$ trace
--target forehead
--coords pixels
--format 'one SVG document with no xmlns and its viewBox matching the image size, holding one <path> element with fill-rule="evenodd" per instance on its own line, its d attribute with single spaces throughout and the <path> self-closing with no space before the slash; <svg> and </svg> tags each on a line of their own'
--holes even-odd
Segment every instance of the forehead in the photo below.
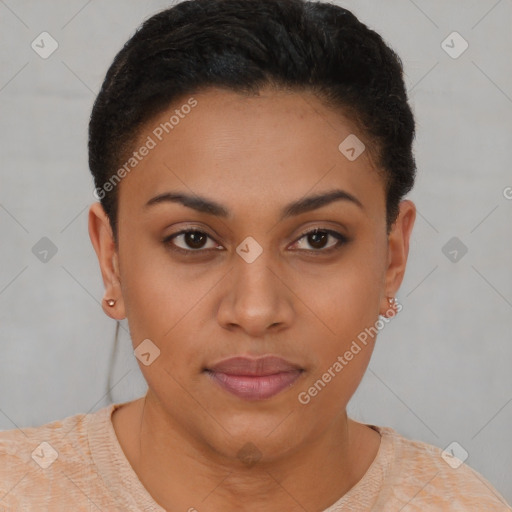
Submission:
<svg viewBox="0 0 512 512">
<path fill-rule="evenodd" d="M 233 202 L 250 203 L 259 208 L 281 205 L 310 193 L 336 188 L 342 188 L 362 201 L 381 209 L 385 207 L 384 188 L 366 149 L 355 160 L 351 160 L 339 149 L 348 146 L 342 141 L 363 141 L 364 137 L 341 111 L 327 108 L 312 93 L 262 90 L 258 96 L 247 96 L 229 91 L 210 89 L 181 99 L 147 123 L 141 131 L 134 150 L 147 143 L 153 147 L 122 182 L 119 204 L 129 202 L 132 207 L 141 206 L 152 197 L 176 189 L 186 192 L 216 198 L 231 198 Z"/>
</svg>

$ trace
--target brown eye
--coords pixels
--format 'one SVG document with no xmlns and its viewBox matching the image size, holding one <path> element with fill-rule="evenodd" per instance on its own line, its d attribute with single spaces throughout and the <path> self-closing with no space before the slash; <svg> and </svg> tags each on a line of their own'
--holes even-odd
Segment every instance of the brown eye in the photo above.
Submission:
<svg viewBox="0 0 512 512">
<path fill-rule="evenodd" d="M 328 233 L 319 231 L 314 232 L 307 235 L 308 242 L 310 245 L 316 249 L 320 249 L 324 248 L 330 236 Z"/>
<path fill-rule="evenodd" d="M 210 247 L 206 247 L 206 242 L 211 238 L 207 233 L 197 230 L 184 230 L 170 236 L 165 239 L 163 243 L 174 246 L 176 249 L 187 252 L 199 252 L 200 250 L 213 248 L 216 246 Z"/>
<path fill-rule="evenodd" d="M 190 247 L 195 249 L 199 249 L 203 247 L 205 243 L 207 238 L 208 238 L 206 234 L 200 232 L 194 231 L 183 234 L 183 239 L 185 243 Z"/>
<path fill-rule="evenodd" d="M 221 249 L 208 234 L 202 231 L 189 229 L 190 230 L 183 230 L 167 237 L 163 241 L 164 244 L 170 246 L 173 250 L 187 254 L 200 253 L 213 249 Z M 316 228 L 302 234 L 300 238 L 296 241 L 294 245 L 301 244 L 303 238 L 309 246 L 303 249 L 298 249 L 313 253 L 326 254 L 341 248 L 345 244 L 349 241 L 347 237 L 335 231 L 328 229 L 320 229 Z M 207 245 L 209 239 L 214 244 L 209 247 Z M 333 239 L 333 243 L 328 244 L 330 239 Z"/>
<path fill-rule="evenodd" d="M 343 245 L 348 242 L 347 237 L 335 231 L 328 229 L 320 229 L 316 228 L 307 232 L 303 233 L 296 243 L 299 244 L 302 239 L 305 239 L 307 243 L 312 249 L 304 249 L 312 252 L 327 253 L 340 248 Z M 329 238 L 334 239 L 334 243 L 331 243 L 328 247 L 327 245 Z"/>
</svg>

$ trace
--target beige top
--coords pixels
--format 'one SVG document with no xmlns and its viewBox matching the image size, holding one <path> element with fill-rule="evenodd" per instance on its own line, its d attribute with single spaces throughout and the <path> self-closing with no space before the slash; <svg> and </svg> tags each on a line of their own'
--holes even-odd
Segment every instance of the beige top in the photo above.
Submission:
<svg viewBox="0 0 512 512">
<path fill-rule="evenodd" d="M 164 512 L 142 485 L 127 459 L 117 439 L 111 420 L 112 412 L 122 404 L 112 404 L 93 413 L 76 415 L 38 427 L 0 432 L 0 511 L 67 511 L 79 512 L 83 511 L 124 512 L 131 511 Z M 448 511 L 512 511 L 504 499 L 483 477 L 464 464 L 454 469 L 454 458 L 449 465 L 441 456 L 442 450 L 422 442 L 405 439 L 391 428 L 371 426 L 381 434 L 381 444 L 375 459 L 361 480 L 348 493 L 323 512 L 354 511 L 405 512 Z"/>
</svg>

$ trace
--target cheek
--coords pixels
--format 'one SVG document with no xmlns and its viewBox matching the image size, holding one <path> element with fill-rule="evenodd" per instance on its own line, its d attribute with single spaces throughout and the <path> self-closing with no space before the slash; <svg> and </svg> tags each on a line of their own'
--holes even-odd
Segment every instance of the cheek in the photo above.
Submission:
<svg viewBox="0 0 512 512">
<path fill-rule="evenodd" d="M 134 345 L 146 338 L 157 340 L 163 338 L 173 327 L 184 313 L 184 307 L 189 301 L 187 297 L 187 288 L 183 286 L 182 278 L 170 259 L 165 257 L 165 252 L 148 248 L 144 248 L 143 244 L 130 244 L 135 248 L 123 253 L 121 244 L 120 261 L 122 290 L 126 313 Z"/>
<path fill-rule="evenodd" d="M 305 302 L 316 315 L 323 332 L 331 340 L 329 344 L 341 349 L 344 343 L 355 337 L 367 327 L 374 324 L 378 318 L 380 306 L 380 298 L 384 281 L 384 254 L 375 245 L 373 248 L 362 245 L 348 254 L 326 272 L 322 271 L 313 277 L 303 273 L 301 296 L 306 298 Z"/>
<path fill-rule="evenodd" d="M 377 323 L 379 319 L 380 296 L 385 274 L 385 245 L 374 244 L 363 244 L 343 260 L 339 265 L 333 266 L 328 278 L 317 276 L 317 286 L 306 280 L 304 291 L 309 288 L 308 303 L 317 315 L 314 321 L 318 323 L 319 335 L 313 347 L 318 358 L 318 364 L 312 371 L 311 378 L 303 389 L 309 397 L 323 395 L 318 402 L 329 401 L 346 404 L 359 384 L 369 363 L 373 349 Z"/>
<path fill-rule="evenodd" d="M 299 390 L 299 403 L 307 405 L 310 401 L 313 410 L 337 414 L 341 407 L 345 408 L 359 385 L 368 366 L 374 347 L 374 332 L 372 328 L 378 319 L 378 311 L 373 311 L 368 303 L 377 302 L 372 296 L 375 292 L 375 285 L 367 284 L 359 279 L 346 279 L 344 283 L 329 292 L 331 299 L 321 306 L 326 327 L 322 327 L 322 332 L 329 334 L 318 336 L 314 345 L 310 345 L 309 350 L 315 353 L 317 364 L 311 370 L 310 377 Z"/>
<path fill-rule="evenodd" d="M 150 366 L 139 365 L 149 383 L 167 382 L 169 376 L 162 372 L 167 371 L 173 374 L 180 375 L 198 365 L 198 355 L 205 349 L 200 344 L 202 338 L 201 334 L 204 312 L 205 291 L 213 289 L 217 277 L 209 272 L 199 276 L 192 266 L 176 264 L 166 252 L 153 246 L 143 247 L 141 243 L 138 248 L 124 254 L 122 260 L 122 290 L 130 332 L 134 349 L 144 340 L 148 339 L 155 344 L 160 352 L 155 364 Z M 155 380 L 156 371 L 160 372 L 160 377 Z"/>
</svg>

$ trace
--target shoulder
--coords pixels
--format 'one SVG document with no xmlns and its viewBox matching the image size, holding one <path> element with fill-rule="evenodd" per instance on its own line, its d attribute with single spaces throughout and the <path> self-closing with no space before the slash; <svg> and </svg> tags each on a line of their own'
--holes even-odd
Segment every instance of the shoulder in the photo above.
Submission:
<svg viewBox="0 0 512 512">
<path fill-rule="evenodd" d="M 406 502 L 408 512 L 446 509 L 452 511 L 511 511 L 505 500 L 495 488 L 481 475 L 457 457 L 457 450 L 444 451 L 440 448 L 421 441 L 408 439 L 389 427 L 377 427 L 389 447 L 389 464 L 387 482 L 383 491 L 387 499 L 403 506 Z"/>
<path fill-rule="evenodd" d="M 70 446 L 78 444 L 84 439 L 88 414 L 78 414 L 36 427 L 18 428 L 0 432 L 0 456 L 3 462 L 7 461 L 16 464 L 36 464 L 36 467 L 50 466 L 59 456 L 58 447 L 65 453 Z M 5 470 L 5 466 L 1 465 L 0 470 Z"/>
<path fill-rule="evenodd" d="M 91 414 L 79 414 L 36 427 L 12 429 L 0 432 L 0 511 L 5 510 L 24 509 L 38 497 L 42 500 L 49 500 L 49 493 L 58 493 L 67 492 L 87 474 L 91 473 L 92 462 L 89 447 L 87 431 L 91 419 L 99 420 L 111 407 L 107 407 Z"/>
</svg>

